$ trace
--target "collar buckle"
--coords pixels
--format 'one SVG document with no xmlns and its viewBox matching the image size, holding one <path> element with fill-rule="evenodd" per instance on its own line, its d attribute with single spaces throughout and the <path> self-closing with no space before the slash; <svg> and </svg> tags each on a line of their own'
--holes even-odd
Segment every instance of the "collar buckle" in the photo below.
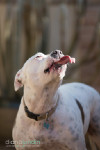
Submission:
<svg viewBox="0 0 100 150">
<path fill-rule="evenodd" d="M 46 119 L 45 117 L 46 121 L 49 121 L 48 116 L 49 118 L 48 114 L 49 116 L 49 112 L 46 113 Z"/>
</svg>

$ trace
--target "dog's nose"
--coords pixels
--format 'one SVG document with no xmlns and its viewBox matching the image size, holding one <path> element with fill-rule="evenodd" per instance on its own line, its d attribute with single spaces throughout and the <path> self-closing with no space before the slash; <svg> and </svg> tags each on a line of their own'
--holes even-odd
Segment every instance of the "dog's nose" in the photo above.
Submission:
<svg viewBox="0 0 100 150">
<path fill-rule="evenodd" d="M 50 56 L 51 54 L 51 57 L 58 59 L 62 57 L 63 55 L 62 51 L 58 50 L 54 50 L 56 51 L 51 52 Z"/>
</svg>

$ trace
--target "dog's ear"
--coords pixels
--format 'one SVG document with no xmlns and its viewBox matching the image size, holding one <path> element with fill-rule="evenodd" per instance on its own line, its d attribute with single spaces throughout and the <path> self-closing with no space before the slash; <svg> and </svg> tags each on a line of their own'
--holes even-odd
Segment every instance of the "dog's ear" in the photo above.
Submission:
<svg viewBox="0 0 100 150">
<path fill-rule="evenodd" d="M 23 69 L 20 69 L 15 76 L 14 85 L 14 87 L 15 91 L 16 91 L 22 87 L 23 87 Z"/>
</svg>

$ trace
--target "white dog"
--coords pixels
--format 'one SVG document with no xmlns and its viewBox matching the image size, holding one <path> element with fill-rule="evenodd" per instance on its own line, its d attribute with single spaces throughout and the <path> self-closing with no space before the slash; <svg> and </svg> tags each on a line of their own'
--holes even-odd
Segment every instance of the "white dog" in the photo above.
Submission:
<svg viewBox="0 0 100 150">
<path fill-rule="evenodd" d="M 100 147 L 100 96 L 98 92 L 93 88 L 81 83 L 73 83 L 67 84 L 60 86 L 65 73 L 67 67 L 67 63 L 74 63 L 75 59 L 68 56 L 64 56 L 60 50 L 54 50 L 50 55 L 45 55 L 42 53 L 38 53 L 32 57 L 28 60 L 26 62 L 22 68 L 18 72 L 15 77 L 15 81 L 14 83 L 16 92 L 20 87 L 24 86 L 24 92 L 18 112 L 13 130 L 13 139 L 15 143 L 16 150 L 86 150 L 85 138 L 85 134 L 88 132 L 99 147 Z"/>
</svg>

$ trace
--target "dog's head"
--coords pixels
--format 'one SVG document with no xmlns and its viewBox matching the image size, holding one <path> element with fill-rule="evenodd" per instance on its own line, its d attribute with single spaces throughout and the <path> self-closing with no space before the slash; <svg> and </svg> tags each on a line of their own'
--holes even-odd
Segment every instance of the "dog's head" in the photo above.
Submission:
<svg viewBox="0 0 100 150">
<path fill-rule="evenodd" d="M 71 63 L 75 62 L 75 59 L 70 57 L 71 56 L 64 56 L 61 50 L 56 50 L 47 55 L 42 54 L 44 53 L 38 53 L 33 56 L 27 60 L 23 67 L 17 73 L 15 77 L 15 83 L 14 81 L 15 91 L 16 91 L 21 87 L 24 85 L 26 85 L 30 87 L 43 87 L 50 83 L 51 81 L 60 83 L 63 78 L 64 77 L 67 66 L 67 63 Z"/>
</svg>

